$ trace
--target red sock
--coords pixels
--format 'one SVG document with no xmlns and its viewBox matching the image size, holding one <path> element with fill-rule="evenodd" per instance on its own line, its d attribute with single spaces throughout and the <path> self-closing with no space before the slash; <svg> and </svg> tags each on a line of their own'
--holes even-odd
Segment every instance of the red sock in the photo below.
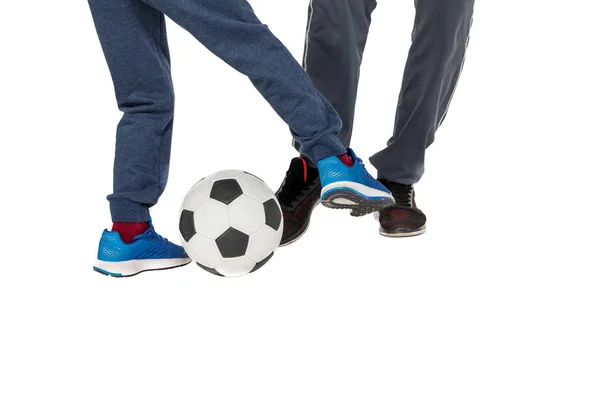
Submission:
<svg viewBox="0 0 600 400">
<path fill-rule="evenodd" d="M 143 233 L 147 230 L 149 226 L 149 222 L 113 222 L 112 232 L 118 232 L 123 242 L 127 243 L 131 243 L 134 237 L 139 235 Z"/>
<path fill-rule="evenodd" d="M 348 154 L 345 154 L 337 157 L 347 166 L 352 166 L 354 165 L 354 161 L 352 159 Z"/>
</svg>

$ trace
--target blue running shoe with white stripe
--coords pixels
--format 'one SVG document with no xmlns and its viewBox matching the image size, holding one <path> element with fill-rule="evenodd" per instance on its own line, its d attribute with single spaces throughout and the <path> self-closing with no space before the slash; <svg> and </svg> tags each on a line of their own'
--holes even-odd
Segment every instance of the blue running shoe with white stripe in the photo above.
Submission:
<svg viewBox="0 0 600 400">
<path fill-rule="evenodd" d="M 350 148 L 348 154 L 354 162 L 353 166 L 348 166 L 335 156 L 329 157 L 318 162 L 319 173 L 322 187 L 321 196 L 321 202 L 325 207 L 339 209 L 351 209 L 351 216 L 361 216 L 376 212 L 395 204 L 394 198 L 390 191 L 382 184 L 370 175 L 361 161 Z"/>
<path fill-rule="evenodd" d="M 94 270 L 108 276 L 119 277 L 129 277 L 145 271 L 169 269 L 187 265 L 191 260 L 182 247 L 172 243 L 155 232 L 154 227 L 150 224 L 149 228 L 142 234 L 135 237 L 131 243 L 124 243 L 118 232 L 104 231 L 99 244 L 98 259 L 94 265 Z"/>
</svg>

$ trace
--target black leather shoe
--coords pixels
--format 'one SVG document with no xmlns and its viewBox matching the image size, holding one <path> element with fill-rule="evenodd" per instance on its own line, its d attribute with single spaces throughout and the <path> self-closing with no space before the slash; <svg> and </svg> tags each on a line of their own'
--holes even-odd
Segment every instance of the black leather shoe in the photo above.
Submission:
<svg viewBox="0 0 600 400">
<path fill-rule="evenodd" d="M 284 220 L 284 228 L 282 237 L 281 246 L 284 246 L 298 240 L 306 231 L 310 223 L 310 218 L 313 210 L 319 202 L 321 189 L 321 185 L 317 168 L 310 167 L 304 158 L 298 157 L 291 160 L 289 169 L 283 182 L 276 194 L 282 209 Z"/>
<path fill-rule="evenodd" d="M 424 213 L 418 209 L 415 200 L 414 189 L 412 185 L 407 185 L 391 182 L 383 179 L 378 180 L 387 187 L 392 193 L 396 201 L 396 205 L 387 208 L 380 212 L 379 217 L 381 235 L 389 237 L 409 237 L 423 234 L 426 230 L 426 217 Z"/>
</svg>

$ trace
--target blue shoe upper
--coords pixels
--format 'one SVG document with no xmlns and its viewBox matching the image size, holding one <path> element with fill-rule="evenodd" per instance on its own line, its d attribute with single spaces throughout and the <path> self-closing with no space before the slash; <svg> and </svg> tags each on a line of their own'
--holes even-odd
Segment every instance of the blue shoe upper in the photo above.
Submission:
<svg viewBox="0 0 600 400">
<path fill-rule="evenodd" d="M 357 183 L 385 192 L 390 193 L 386 187 L 370 175 L 361 159 L 356 156 L 352 149 L 348 149 L 348 153 L 354 162 L 354 166 L 346 166 L 337 156 L 332 156 L 317 162 L 322 188 L 332 183 L 346 181 Z"/>
<path fill-rule="evenodd" d="M 116 262 L 145 259 L 164 259 L 189 258 L 182 246 L 172 243 L 155 232 L 154 228 L 151 224 L 150 227 L 142 234 L 135 237 L 132 243 L 124 243 L 121 238 L 118 232 L 104 231 L 100 241 L 98 253 L 98 260 L 109 262 Z"/>
</svg>

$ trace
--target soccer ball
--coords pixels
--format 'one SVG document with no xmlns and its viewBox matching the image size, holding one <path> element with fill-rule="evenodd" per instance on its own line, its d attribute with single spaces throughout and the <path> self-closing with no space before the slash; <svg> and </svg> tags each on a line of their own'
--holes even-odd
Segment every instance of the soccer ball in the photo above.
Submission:
<svg viewBox="0 0 600 400">
<path fill-rule="evenodd" d="M 183 246 L 190 258 L 206 271 L 216 275 L 228 277 L 240 276 L 256 271 L 269 261 L 280 243 L 283 231 L 283 221 L 281 208 L 273 192 L 262 180 L 244 171 L 230 170 L 216 173 L 205 178 L 194 185 L 187 194 L 183 202 L 180 213 L 179 231 Z"/>
</svg>

